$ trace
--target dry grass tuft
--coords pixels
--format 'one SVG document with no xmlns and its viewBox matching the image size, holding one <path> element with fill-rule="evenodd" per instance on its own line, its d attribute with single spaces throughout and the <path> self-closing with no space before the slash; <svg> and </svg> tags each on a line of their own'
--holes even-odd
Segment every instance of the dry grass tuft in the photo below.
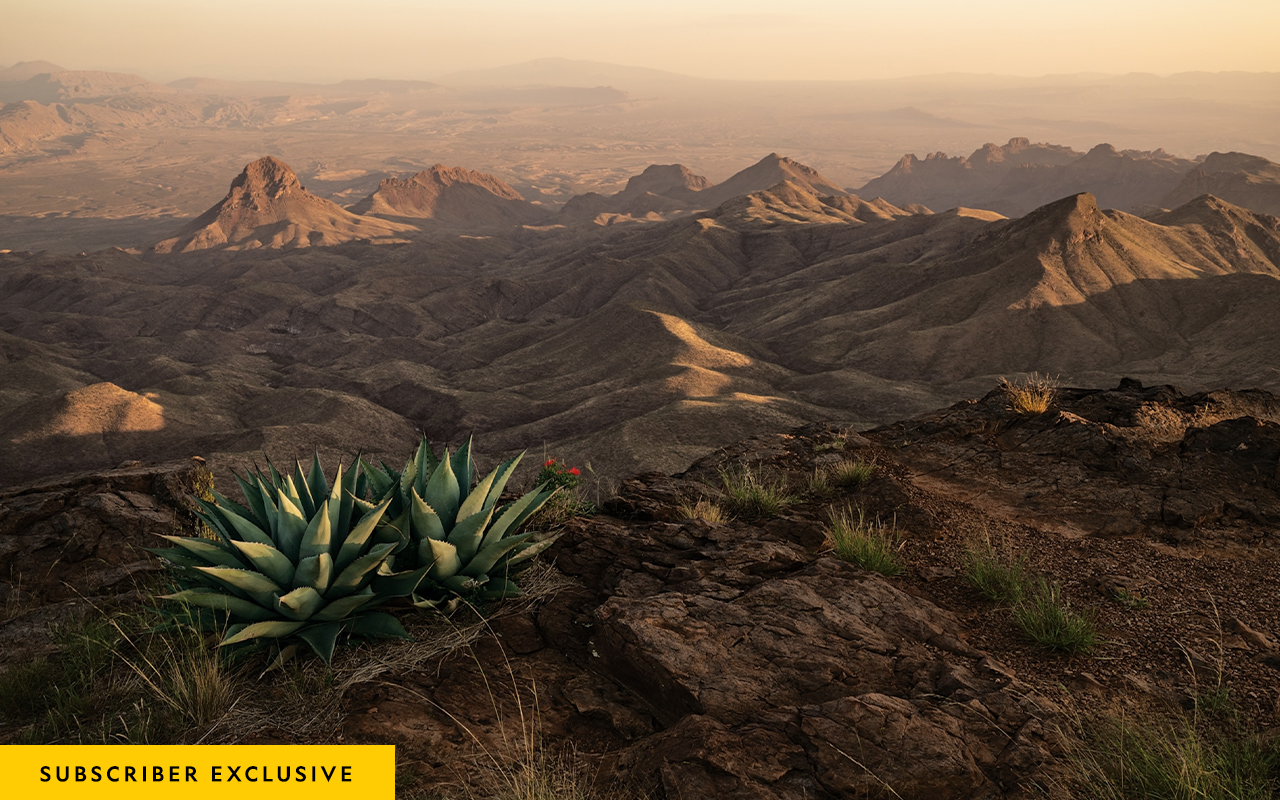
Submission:
<svg viewBox="0 0 1280 800">
<path fill-rule="evenodd" d="M 1031 416 L 1043 414 L 1051 407 L 1057 393 L 1057 383 L 1056 379 L 1034 373 L 1028 377 L 1012 381 L 1002 379 L 1000 387 L 1006 398 L 1009 409 L 1020 415 Z"/>
<path fill-rule="evenodd" d="M 730 518 L 721 505 L 713 500 L 700 497 L 696 502 L 685 501 L 677 506 L 677 513 L 684 519 L 695 519 L 717 524 L 727 522 Z"/>
</svg>

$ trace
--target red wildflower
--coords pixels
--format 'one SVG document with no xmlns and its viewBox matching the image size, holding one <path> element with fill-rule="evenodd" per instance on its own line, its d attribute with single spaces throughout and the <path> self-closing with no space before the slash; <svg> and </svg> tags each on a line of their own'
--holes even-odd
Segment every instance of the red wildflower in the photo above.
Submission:
<svg viewBox="0 0 1280 800">
<path fill-rule="evenodd" d="M 569 473 L 576 476 L 581 474 L 580 473 L 579 469 L 575 467 L 575 468 L 570 468 Z"/>
<path fill-rule="evenodd" d="M 555 464 L 555 460 L 556 459 L 553 458 L 549 459 L 545 462 L 544 467 L 549 467 Z"/>
</svg>

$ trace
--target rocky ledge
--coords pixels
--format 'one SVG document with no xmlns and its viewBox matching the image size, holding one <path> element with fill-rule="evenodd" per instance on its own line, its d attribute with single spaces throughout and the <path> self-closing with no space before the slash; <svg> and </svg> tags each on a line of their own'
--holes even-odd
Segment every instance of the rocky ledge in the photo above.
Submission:
<svg viewBox="0 0 1280 800">
<path fill-rule="evenodd" d="M 493 609 L 482 635 L 428 659 L 399 659 L 399 644 L 344 652 L 335 667 L 373 661 L 380 667 L 342 683 L 342 719 L 333 740 L 397 744 L 406 782 L 431 792 L 477 785 L 498 764 L 539 752 L 574 751 L 603 783 L 618 778 L 654 798 L 1021 798 L 1062 786 L 1074 715 L 1087 706 L 1140 710 L 1191 704 L 1208 685 L 1228 688 L 1242 718 L 1258 728 L 1277 725 L 1280 599 L 1276 591 L 1277 398 L 1257 391 L 1189 395 L 1127 381 L 1115 390 L 1062 390 L 1044 414 L 1015 414 L 1002 391 L 924 417 L 860 434 L 821 425 L 749 440 L 704 459 L 680 476 L 644 475 L 626 482 L 602 515 L 572 520 L 546 560 L 541 589 L 524 601 Z M 965 580 L 966 553 L 981 541 L 1019 556 L 1028 572 L 1056 582 L 1072 606 L 1093 614 L 1103 642 L 1089 654 L 1049 655 L 1022 639 L 1006 608 L 981 598 Z M 836 559 L 823 530 L 830 509 L 847 507 L 895 530 L 903 572 L 886 578 Z M 790 484 L 795 500 L 782 513 L 716 522 L 686 518 L 691 502 L 724 499 L 721 472 L 745 468 Z M 5 523 L 30 490 L 0 497 L 0 568 L 13 575 L 20 527 Z M 847 488 L 816 486 L 812 475 L 847 459 L 876 465 L 872 478 Z M 284 726 L 266 740 L 303 741 Z M 87 508 L 85 498 L 105 494 L 89 490 L 65 508 Z M 103 499 L 96 508 L 124 508 Z"/>
</svg>

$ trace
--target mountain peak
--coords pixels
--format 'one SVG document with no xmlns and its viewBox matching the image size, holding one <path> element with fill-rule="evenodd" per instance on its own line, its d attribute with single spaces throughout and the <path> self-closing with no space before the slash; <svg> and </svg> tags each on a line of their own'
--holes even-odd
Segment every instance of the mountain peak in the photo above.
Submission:
<svg viewBox="0 0 1280 800">
<path fill-rule="evenodd" d="M 303 190 L 297 175 L 288 165 L 272 156 L 265 156 L 249 164 L 231 184 L 232 191 L 238 188 L 250 195 L 269 198 L 274 200 L 293 192 Z"/>
</svg>

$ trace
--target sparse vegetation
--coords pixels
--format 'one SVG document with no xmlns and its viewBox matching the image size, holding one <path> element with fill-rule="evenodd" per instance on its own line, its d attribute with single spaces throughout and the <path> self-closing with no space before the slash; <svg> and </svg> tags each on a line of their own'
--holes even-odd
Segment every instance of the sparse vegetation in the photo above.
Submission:
<svg viewBox="0 0 1280 800">
<path fill-rule="evenodd" d="M 725 494 L 725 504 L 729 512 L 737 515 L 762 517 L 775 516 L 783 511 L 797 499 L 788 490 L 786 481 L 779 479 L 767 479 L 748 467 L 743 467 L 735 471 L 721 470 L 720 474 Z"/>
<path fill-rule="evenodd" d="M 1033 373 L 1030 377 L 1013 381 L 1002 379 L 1000 387 L 1006 398 L 1009 409 L 1020 415 L 1031 416 L 1043 414 L 1051 407 L 1057 393 L 1057 381 L 1049 377 Z"/>
<path fill-rule="evenodd" d="M 1123 588 L 1119 588 L 1113 594 L 1113 598 L 1119 605 L 1132 610 L 1143 610 L 1149 607 L 1150 603 L 1147 599 L 1140 596 Z"/>
<path fill-rule="evenodd" d="M 1075 611 L 1071 609 L 1058 586 L 1043 578 L 1036 578 L 1027 585 L 1022 599 L 1013 606 L 1014 621 L 1026 639 L 1041 649 L 1050 652 L 1071 654 L 1088 652 L 1096 646 L 1099 640 L 1096 628 L 1094 615 Z"/>
<path fill-rule="evenodd" d="M 843 450 L 847 444 L 847 440 L 844 436 L 839 436 L 827 442 L 817 444 L 813 447 L 815 452 L 822 452 L 834 450 Z"/>
<path fill-rule="evenodd" d="M 595 513 L 596 506 L 578 496 L 578 488 L 581 483 L 581 470 L 549 457 L 535 478 L 533 483 L 555 491 L 533 518 L 538 525 L 549 528 L 561 526 L 570 519 Z"/>
<path fill-rule="evenodd" d="M 885 526 L 880 520 L 868 521 L 864 509 L 858 508 L 856 513 L 849 507 L 831 510 L 826 530 L 828 547 L 841 559 L 855 564 L 864 569 L 890 577 L 900 574 L 902 567 L 898 557 L 899 539 L 895 528 Z"/>
<path fill-rule="evenodd" d="M 828 470 L 818 469 L 810 476 L 806 490 L 806 494 L 813 500 L 821 501 L 829 499 L 835 494 L 836 489 L 831 480 Z"/>
<path fill-rule="evenodd" d="M 998 550 L 988 538 L 967 549 L 964 563 L 965 577 L 968 583 L 986 599 L 1003 604 L 1015 605 L 1024 597 L 1028 582 L 1025 557 L 1016 558 L 1006 550 Z"/>
<path fill-rule="evenodd" d="M 842 488 L 853 488 L 864 484 L 874 476 L 876 471 L 875 464 L 858 460 L 845 459 L 829 467 L 827 471 L 830 481 L 834 486 Z"/>
<path fill-rule="evenodd" d="M 1280 749 L 1275 741 L 1266 742 L 1255 735 L 1214 730 L 1191 719 L 1165 720 L 1149 716 L 1141 722 L 1106 716 L 1083 726 L 1083 743 L 1076 746 L 1070 754 L 1075 769 L 1067 784 L 1076 797 L 1100 800 L 1270 800 L 1280 792 Z"/>
<path fill-rule="evenodd" d="M 682 518 L 701 520 L 712 523 L 723 523 L 728 521 L 729 517 L 720 504 L 713 500 L 704 498 L 700 498 L 694 502 L 686 501 L 677 506 L 677 512 Z"/>
</svg>

